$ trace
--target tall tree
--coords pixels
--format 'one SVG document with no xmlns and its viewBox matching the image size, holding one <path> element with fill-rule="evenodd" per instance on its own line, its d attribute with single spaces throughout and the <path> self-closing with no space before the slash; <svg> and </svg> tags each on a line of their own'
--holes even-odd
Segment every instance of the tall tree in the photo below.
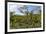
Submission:
<svg viewBox="0 0 46 34">
<path fill-rule="evenodd" d="M 19 11 L 27 16 L 27 17 L 26 21 L 27 19 L 27 23 L 29 19 L 28 18 L 29 13 L 28 8 L 25 4 L 24 6 L 19 8 Z"/>
<path fill-rule="evenodd" d="M 14 10 L 12 13 L 10 10 L 10 23 L 12 26 L 13 28 L 15 19 L 14 17 L 15 13 Z"/>
<path fill-rule="evenodd" d="M 30 14 L 29 13 L 28 8 L 25 4 L 24 6 L 19 8 L 20 12 L 26 15 Z"/>
</svg>

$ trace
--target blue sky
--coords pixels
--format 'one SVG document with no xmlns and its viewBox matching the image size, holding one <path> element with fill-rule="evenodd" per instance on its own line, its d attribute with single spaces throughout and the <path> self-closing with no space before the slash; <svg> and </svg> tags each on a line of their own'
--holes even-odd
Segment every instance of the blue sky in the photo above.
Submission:
<svg viewBox="0 0 46 34">
<path fill-rule="evenodd" d="M 18 10 L 19 7 L 23 7 L 25 5 L 20 5 L 14 4 L 9 4 L 9 11 L 15 11 L 15 14 L 21 15 L 25 15 Z M 35 10 L 39 9 L 38 10 L 42 7 L 40 6 L 29 5 L 26 5 L 27 6 L 29 11 Z"/>
</svg>

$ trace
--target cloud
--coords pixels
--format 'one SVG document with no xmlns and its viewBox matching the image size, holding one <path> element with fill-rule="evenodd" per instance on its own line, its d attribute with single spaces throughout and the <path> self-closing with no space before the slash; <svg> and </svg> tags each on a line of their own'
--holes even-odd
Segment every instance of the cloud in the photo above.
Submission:
<svg viewBox="0 0 46 34">
<path fill-rule="evenodd" d="M 7 4 L 9 5 L 9 11 L 15 11 L 15 14 L 25 15 L 19 11 L 18 8 L 23 7 L 25 5 L 20 5 L 15 3 L 11 3 Z M 35 8 L 40 6 L 36 6 L 26 5 L 28 7 L 29 11 L 37 9 L 38 8 Z M 36 12 L 34 11 L 34 13 L 38 13 Z M 25 10 L 24 10 L 22 11 L 27 11 Z"/>
</svg>

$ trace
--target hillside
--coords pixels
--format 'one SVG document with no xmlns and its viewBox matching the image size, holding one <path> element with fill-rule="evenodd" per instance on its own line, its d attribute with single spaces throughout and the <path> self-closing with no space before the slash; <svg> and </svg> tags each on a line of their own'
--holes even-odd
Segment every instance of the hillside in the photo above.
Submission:
<svg viewBox="0 0 46 34">
<path fill-rule="evenodd" d="M 30 15 L 26 16 L 22 16 L 18 15 L 20 16 L 16 15 L 12 16 L 12 18 L 10 20 L 10 28 L 12 29 L 16 29 L 27 28 L 37 28 L 41 27 L 41 16 L 38 14 L 33 14 L 35 15 L 32 15 L 28 16 Z"/>
</svg>

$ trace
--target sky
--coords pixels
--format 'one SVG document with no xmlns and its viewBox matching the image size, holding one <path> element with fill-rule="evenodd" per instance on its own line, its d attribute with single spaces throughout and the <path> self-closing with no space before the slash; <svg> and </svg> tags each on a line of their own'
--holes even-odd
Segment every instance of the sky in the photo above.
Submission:
<svg viewBox="0 0 46 34">
<path fill-rule="evenodd" d="M 24 5 L 13 4 L 9 4 L 9 11 L 14 11 L 16 15 L 17 14 L 20 15 L 25 15 L 19 11 L 18 8 L 23 7 Z M 28 11 L 31 12 L 33 10 L 37 11 L 35 10 L 39 9 L 37 10 L 41 9 L 41 6 L 37 6 L 31 5 L 25 5 L 27 8 L 28 6 Z"/>
</svg>

